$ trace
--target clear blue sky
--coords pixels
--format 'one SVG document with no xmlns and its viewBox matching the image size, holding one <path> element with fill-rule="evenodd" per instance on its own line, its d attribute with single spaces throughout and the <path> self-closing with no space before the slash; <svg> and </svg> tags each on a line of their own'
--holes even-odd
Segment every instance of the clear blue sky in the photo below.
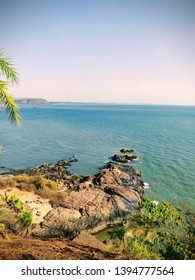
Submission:
<svg viewBox="0 0 195 280">
<path fill-rule="evenodd" d="M 41 97 L 53 101 L 113 102 L 126 103 L 143 103 L 182 104 L 195 105 L 195 0 L 101 0 L 5 0 L 0 2 L 0 32 L 1 46 L 13 60 L 20 75 L 20 86 L 9 91 L 16 97 Z"/>
</svg>

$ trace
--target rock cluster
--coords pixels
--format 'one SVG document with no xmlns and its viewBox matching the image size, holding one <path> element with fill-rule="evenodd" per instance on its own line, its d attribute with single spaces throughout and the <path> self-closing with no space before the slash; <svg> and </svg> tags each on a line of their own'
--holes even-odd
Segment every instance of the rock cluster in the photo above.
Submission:
<svg viewBox="0 0 195 280">
<path fill-rule="evenodd" d="M 134 149 L 128 148 L 123 148 L 119 151 L 122 153 L 130 153 L 134 152 Z"/>
<path fill-rule="evenodd" d="M 105 227 L 110 224 L 121 223 L 127 215 L 136 212 L 139 206 L 138 202 L 144 194 L 144 183 L 140 177 L 142 173 L 131 166 L 111 162 L 97 174 L 85 177 L 75 174 L 71 174 L 67 172 L 67 167 L 76 159 L 74 158 L 67 161 L 62 160 L 53 165 L 45 163 L 38 167 L 34 168 L 30 168 L 23 170 L 13 171 L 10 173 L 16 175 L 20 174 L 35 175 L 40 175 L 48 179 L 54 180 L 59 183 L 58 191 L 60 192 L 64 188 L 68 189 L 65 195 L 61 197 L 59 202 L 51 208 L 44 217 L 41 216 L 41 221 L 32 230 L 32 235 L 37 236 L 58 236 L 62 234 L 69 236 L 77 235 L 79 231 L 88 230 L 93 230 L 100 226 Z M 121 149 L 122 156 L 128 161 L 136 157 L 136 156 L 130 153 L 132 149 L 125 150 Z M 36 213 L 36 217 L 40 218 L 41 212 L 39 208 Z"/>
<path fill-rule="evenodd" d="M 61 160 L 54 164 L 50 164 L 44 163 L 41 165 L 36 167 L 17 170 L 13 170 L 10 172 L 1 173 L 1 176 L 6 174 L 7 175 L 11 174 L 14 175 L 19 175 L 23 174 L 31 176 L 38 175 L 40 175 L 47 179 L 48 179 L 61 183 L 61 185 L 65 185 L 68 189 L 74 189 L 78 188 L 79 184 L 83 181 L 83 177 L 79 175 L 75 174 L 70 174 L 67 170 L 67 169 L 72 163 L 77 161 L 77 159 L 73 157 L 74 158 L 72 158 L 68 160 Z"/>
<path fill-rule="evenodd" d="M 131 161 L 137 158 L 137 156 L 133 154 L 126 154 L 122 155 L 114 154 L 113 159 L 114 161 L 124 163 L 128 163 L 126 162 Z"/>
<path fill-rule="evenodd" d="M 140 177 L 140 173 L 130 166 L 123 166 L 118 164 L 110 163 L 107 168 L 102 169 L 98 174 L 83 178 L 77 189 L 72 190 L 66 197 L 65 196 L 58 207 L 52 209 L 45 217 L 43 222 L 39 226 L 35 228 L 33 234 L 37 236 L 59 236 L 59 228 L 65 233 L 75 233 L 75 236 L 79 231 L 93 229 L 101 225 L 108 225 L 112 223 L 121 222 L 129 214 L 135 212 L 138 207 L 138 202 L 144 193 L 144 184 Z"/>
<path fill-rule="evenodd" d="M 133 160 L 137 158 L 138 157 L 134 154 L 131 154 L 135 151 L 133 149 L 129 148 L 123 148 L 119 151 L 123 154 L 122 155 L 120 154 L 114 154 L 113 159 L 115 162 L 126 163 Z"/>
</svg>

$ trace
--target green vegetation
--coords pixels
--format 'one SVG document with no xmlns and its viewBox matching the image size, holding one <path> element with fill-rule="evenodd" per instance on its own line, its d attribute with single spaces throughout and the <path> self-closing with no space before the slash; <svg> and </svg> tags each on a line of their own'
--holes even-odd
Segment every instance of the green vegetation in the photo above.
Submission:
<svg viewBox="0 0 195 280">
<path fill-rule="evenodd" d="M 18 84 L 19 81 L 17 72 L 16 72 L 10 59 L 11 58 L 6 57 L 4 52 L 0 49 L 0 75 L 4 76 L 7 80 L 0 80 L 0 102 L 3 102 L 5 107 L 8 118 L 11 123 L 14 124 L 20 125 L 20 116 L 19 112 L 18 107 L 11 96 L 7 91 L 9 86 L 11 86 L 15 84 Z"/>
<path fill-rule="evenodd" d="M 18 213 L 18 218 L 17 223 L 18 221 L 19 225 L 25 228 L 30 226 L 32 222 L 32 213 L 28 210 L 26 210 L 24 203 L 23 204 L 15 194 L 13 195 L 7 195 L 6 192 L 4 197 L 3 197 L 8 206 L 12 209 L 17 213 Z"/>
<path fill-rule="evenodd" d="M 24 204 L 18 199 L 20 198 L 17 198 L 15 194 L 13 195 L 7 195 L 6 192 L 4 198 L 6 203 L 7 203 L 9 207 L 14 209 L 16 211 L 21 212 L 25 209 Z"/>
<path fill-rule="evenodd" d="M 18 223 L 23 227 L 25 227 L 25 228 L 30 226 L 32 223 L 32 213 L 29 211 L 24 211 L 26 212 L 21 212 L 19 215 Z"/>
<path fill-rule="evenodd" d="M 140 210 L 138 214 L 128 218 L 125 230 L 124 240 L 119 245 L 126 258 L 132 258 L 132 256 L 137 259 L 179 259 L 184 260 L 191 259 L 195 259 L 195 228 L 192 219 L 193 211 L 184 208 L 182 209 L 177 209 L 167 202 L 163 202 L 157 205 L 148 198 L 145 198 L 140 201 Z"/>
<path fill-rule="evenodd" d="M 1 238 L 5 239 L 9 239 L 8 232 L 12 231 L 13 232 L 17 234 L 18 233 L 23 234 L 28 231 L 28 230 L 32 223 L 32 213 L 28 210 L 25 207 L 25 206 L 15 194 L 11 195 L 7 195 L 6 193 L 3 195 L 0 194 L 0 240 Z"/>
<path fill-rule="evenodd" d="M 158 259 L 173 260 L 171 259 L 182 260 L 195 259 L 195 219 L 194 211 L 188 208 L 184 205 L 180 208 L 176 208 L 168 202 L 163 201 L 157 205 L 148 198 L 144 197 L 139 203 L 140 207 L 136 214 L 127 217 L 124 225 L 118 225 L 114 227 L 110 227 L 94 236 L 103 242 L 108 243 L 112 251 L 120 252 L 123 259 Z M 23 191 L 28 191 L 49 199 L 52 205 L 60 205 L 60 203 L 67 194 L 66 190 L 58 191 L 56 182 L 46 179 L 41 176 L 34 176 L 18 175 L 11 177 L 3 177 L 0 181 L 0 188 L 6 190 L 17 188 Z M 32 223 L 32 214 L 25 206 L 15 194 L 9 195 L 0 196 L 0 223 L 12 222 L 17 224 L 20 229 L 27 230 Z M 73 229 L 68 228 L 65 224 L 61 224 L 56 221 L 48 230 L 47 237 L 54 237 L 71 238 L 77 235 L 77 228 Z"/>
<path fill-rule="evenodd" d="M 123 240 L 125 232 L 125 230 L 124 226 L 120 225 L 116 226 L 111 228 L 112 227 L 110 227 L 94 235 L 96 238 L 102 242 L 105 242 L 109 240 L 115 240 L 113 239 L 119 240 Z"/>
<path fill-rule="evenodd" d="M 111 241 L 112 244 L 111 249 L 121 253 L 124 259 L 141 259 L 156 260 L 160 259 L 171 260 L 173 259 L 178 260 L 186 260 L 195 259 L 195 218 L 194 211 L 189 209 L 184 204 L 180 210 L 180 208 L 176 208 L 168 202 L 163 201 L 157 205 L 148 198 L 143 198 L 140 202 L 140 208 L 137 214 L 127 217 L 125 225 L 106 229 L 95 235 L 96 238 L 103 242 Z"/>
<path fill-rule="evenodd" d="M 125 257 L 125 259 L 139 259 L 137 260 L 143 259 L 154 260 L 161 259 L 161 256 L 156 253 L 150 246 L 148 246 L 147 242 L 146 242 L 144 237 L 136 237 L 132 238 L 129 238 L 125 241 L 127 242 L 121 242 L 119 247 Z"/>
</svg>

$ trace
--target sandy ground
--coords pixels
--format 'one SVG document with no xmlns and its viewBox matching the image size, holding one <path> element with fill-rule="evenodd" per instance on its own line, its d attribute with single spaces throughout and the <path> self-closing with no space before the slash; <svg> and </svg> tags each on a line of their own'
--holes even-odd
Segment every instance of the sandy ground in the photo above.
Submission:
<svg viewBox="0 0 195 280">
<path fill-rule="evenodd" d="M 1 189 L 0 192 L 2 195 L 6 192 L 9 195 L 15 194 L 20 200 L 21 202 L 25 203 L 27 209 L 31 210 L 33 218 L 33 223 L 39 224 L 42 220 L 43 222 L 43 218 L 50 210 L 51 212 L 52 208 L 49 202 L 49 199 L 43 199 L 37 195 L 33 194 L 35 193 L 24 191 L 22 191 L 16 188 L 13 188 L 8 190 L 6 189 Z"/>
</svg>

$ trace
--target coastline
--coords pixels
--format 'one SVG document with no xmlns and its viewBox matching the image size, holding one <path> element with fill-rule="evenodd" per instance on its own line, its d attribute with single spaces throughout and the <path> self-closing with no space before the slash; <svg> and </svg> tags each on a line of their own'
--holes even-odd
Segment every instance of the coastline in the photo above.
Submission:
<svg viewBox="0 0 195 280">
<path fill-rule="evenodd" d="M 93 230 L 103 224 L 103 228 L 110 224 L 121 223 L 126 215 L 132 213 L 138 209 L 138 200 L 144 195 L 144 182 L 140 179 L 141 173 L 130 166 L 115 162 L 110 162 L 100 170 L 98 174 L 87 176 L 82 176 L 73 173 L 69 173 L 67 169 L 73 162 L 78 161 L 74 158 L 67 160 L 60 160 L 55 165 L 43 163 L 41 166 L 37 167 L 24 169 L 1 173 L 0 178 L 2 180 L 10 180 L 18 177 L 22 182 L 22 178 L 26 179 L 26 177 L 41 177 L 47 180 L 52 180 L 56 185 L 56 190 L 59 196 L 61 195 L 61 201 L 58 201 L 57 210 L 55 208 L 56 206 L 54 202 L 53 215 L 49 206 L 47 216 L 58 215 L 55 213 L 59 212 L 68 217 L 66 224 L 69 224 L 69 217 L 71 221 L 70 230 L 74 230 L 75 226 L 78 232 L 80 230 Z M 26 199 L 25 202 L 31 210 L 34 208 L 34 204 L 36 204 L 36 198 L 32 199 Z M 24 196 L 19 182 L 13 190 L 18 194 L 21 192 L 21 196 Z M 38 214 L 44 219 L 38 222 L 44 224 L 47 215 Z M 6 192 L 4 188 L 0 193 Z M 40 202 L 44 204 L 48 202 L 44 201 Z M 52 218 L 52 222 L 54 222 L 56 218 Z M 37 197 L 38 202 L 41 197 Z M 38 213 L 41 210 L 36 209 Z M 72 226 L 72 218 L 74 221 Z M 23 197 L 21 200 L 24 201 Z"/>
<path fill-rule="evenodd" d="M 160 203 L 156 201 L 150 201 L 144 194 L 145 184 L 141 178 L 141 172 L 121 161 L 126 159 L 123 152 L 118 158 L 119 162 L 110 162 L 96 174 L 84 177 L 67 171 L 68 166 L 76 159 L 58 161 L 55 165 L 43 163 L 42 166 L 9 172 L 0 175 L 0 234 L 1 246 L 0 259 L 108 259 L 137 259 L 136 255 L 130 249 L 128 242 L 145 238 L 147 246 L 152 246 L 154 237 L 158 235 L 159 226 L 158 221 L 162 208 L 165 216 L 162 221 L 167 223 L 173 216 L 175 220 L 180 219 L 180 214 L 168 203 Z M 149 248 L 145 250 L 140 244 L 140 251 L 138 259 L 157 259 L 161 258 L 159 254 Z M 19 223 L 21 215 L 26 214 L 31 215 L 31 221 L 23 220 L 23 225 Z M 193 259 L 195 255 L 188 248 L 187 258 Z M 119 246 L 125 246 L 125 251 L 121 250 Z M 183 259 L 183 255 L 179 253 L 177 257 Z M 20 249 L 15 250 L 17 245 L 20 244 Z M 68 250 L 72 251 L 68 254 L 64 253 Z M 147 222 L 153 223 L 148 227 Z M 156 226 L 152 226 L 155 220 Z M 129 161 L 133 158 L 128 156 Z M 193 227 L 193 218 L 191 223 Z"/>
</svg>

